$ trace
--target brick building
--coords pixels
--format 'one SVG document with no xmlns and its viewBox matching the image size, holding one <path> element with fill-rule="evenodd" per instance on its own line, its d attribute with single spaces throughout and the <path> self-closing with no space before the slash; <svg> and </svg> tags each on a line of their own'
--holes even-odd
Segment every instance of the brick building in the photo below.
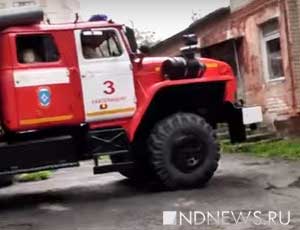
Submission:
<svg viewBox="0 0 300 230">
<path fill-rule="evenodd" d="M 183 45 L 181 37 L 183 34 L 192 32 L 197 34 L 199 38 L 200 52 L 202 56 L 226 61 L 233 67 L 239 83 L 239 88 L 237 97 L 244 100 L 247 105 L 262 105 L 264 112 L 265 122 L 271 127 L 283 132 L 283 134 L 300 134 L 300 98 L 300 1 L 296 0 L 231 0 L 230 7 L 226 8 L 222 8 L 193 23 L 186 29 L 182 31 L 152 48 L 152 56 L 171 55 L 177 55 L 179 48 Z"/>
<path fill-rule="evenodd" d="M 51 21 L 52 22 L 57 23 L 70 21 L 74 21 L 76 12 L 79 12 L 80 8 L 80 4 L 79 0 L 63 0 L 65 1 L 59 0 L 0 0 L 0 8 L 18 7 L 23 6 L 38 5 L 42 7 L 44 9 L 45 13 L 45 17 Z"/>
</svg>

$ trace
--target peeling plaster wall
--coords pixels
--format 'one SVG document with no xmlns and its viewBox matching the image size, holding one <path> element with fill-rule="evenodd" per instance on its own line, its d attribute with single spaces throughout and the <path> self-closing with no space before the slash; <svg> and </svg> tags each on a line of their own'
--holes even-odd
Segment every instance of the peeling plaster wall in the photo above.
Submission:
<svg viewBox="0 0 300 230">
<path fill-rule="evenodd" d="M 264 7 L 253 14 L 246 16 L 244 20 L 240 20 L 240 24 L 237 28 L 245 28 L 239 32 L 244 34 L 242 59 L 244 83 L 245 81 L 246 100 L 247 104 L 255 104 L 262 105 L 264 109 L 266 122 L 272 123 L 276 120 L 283 120 L 287 119 L 294 114 L 293 105 L 293 91 L 294 91 L 291 79 L 290 68 L 288 60 L 288 49 L 286 33 L 286 27 L 281 4 L 271 4 L 266 7 Z M 281 49 L 283 58 L 283 62 L 285 79 L 271 82 L 267 80 L 264 72 L 260 26 L 274 17 L 279 18 L 281 41 Z M 238 18 L 234 18 L 238 22 Z"/>
</svg>

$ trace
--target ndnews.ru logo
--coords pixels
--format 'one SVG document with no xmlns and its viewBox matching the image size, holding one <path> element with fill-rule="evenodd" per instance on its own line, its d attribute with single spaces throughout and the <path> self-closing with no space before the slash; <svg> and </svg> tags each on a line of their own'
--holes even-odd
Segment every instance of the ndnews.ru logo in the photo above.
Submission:
<svg viewBox="0 0 300 230">
<path fill-rule="evenodd" d="M 163 214 L 163 225 L 177 225 L 177 212 L 175 211 L 164 211 Z"/>
<path fill-rule="evenodd" d="M 276 225 L 289 225 L 291 221 L 291 212 L 289 211 L 285 213 L 281 211 L 270 211 L 266 212 L 258 211 L 224 211 L 210 212 L 192 211 L 183 213 L 179 211 L 163 211 L 163 225 L 180 225 L 178 226 L 187 225 L 212 225 L 247 224 L 252 224 L 257 226 Z"/>
</svg>

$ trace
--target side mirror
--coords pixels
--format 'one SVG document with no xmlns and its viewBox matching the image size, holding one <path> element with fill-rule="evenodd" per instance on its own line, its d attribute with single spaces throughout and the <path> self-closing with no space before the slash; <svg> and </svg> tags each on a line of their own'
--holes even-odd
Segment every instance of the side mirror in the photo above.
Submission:
<svg viewBox="0 0 300 230">
<path fill-rule="evenodd" d="M 136 40 L 135 33 L 133 29 L 129 27 L 126 27 L 126 31 L 125 33 L 129 43 L 131 49 L 133 53 L 136 53 L 138 49 L 137 41 Z"/>
</svg>

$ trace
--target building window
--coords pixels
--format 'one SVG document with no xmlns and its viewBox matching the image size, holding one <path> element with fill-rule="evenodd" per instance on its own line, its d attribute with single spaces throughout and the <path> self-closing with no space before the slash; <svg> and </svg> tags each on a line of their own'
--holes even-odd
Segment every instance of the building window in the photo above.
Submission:
<svg viewBox="0 0 300 230">
<path fill-rule="evenodd" d="M 113 30 L 107 30 L 99 31 L 101 30 L 93 31 L 83 31 L 81 35 L 81 39 L 83 55 L 85 59 L 93 59 L 104 58 L 117 57 L 122 55 L 122 51 L 121 44 L 118 38 L 117 33 Z"/>
<path fill-rule="evenodd" d="M 277 19 L 274 19 L 262 25 L 261 29 L 262 35 L 262 44 L 263 62 L 265 75 L 267 80 L 269 81 L 283 79 L 284 77 L 283 62 L 281 48 L 281 44 L 279 27 L 279 23 Z"/>
<path fill-rule="evenodd" d="M 17 37 L 16 40 L 17 50 L 18 62 L 24 64 L 29 64 L 45 62 L 54 62 L 59 60 L 59 53 L 53 37 L 50 35 L 44 34 L 46 35 L 22 35 Z"/>
<path fill-rule="evenodd" d="M 32 0 L 27 0 L 29 1 L 19 1 L 13 2 L 13 7 L 17 7 L 28 6 L 36 5 L 36 2 Z"/>
</svg>

